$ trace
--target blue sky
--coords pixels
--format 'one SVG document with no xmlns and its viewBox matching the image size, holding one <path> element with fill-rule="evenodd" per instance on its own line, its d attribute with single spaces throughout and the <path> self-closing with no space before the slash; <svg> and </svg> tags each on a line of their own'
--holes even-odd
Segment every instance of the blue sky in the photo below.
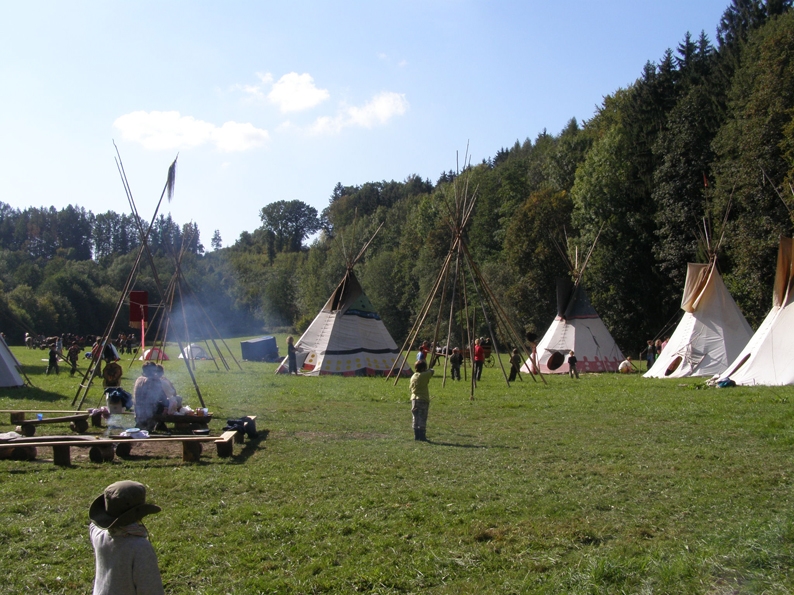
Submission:
<svg viewBox="0 0 794 595">
<path fill-rule="evenodd" d="M 5 1 L 0 26 L 0 200 L 14 207 L 79 205 L 96 213 L 129 210 L 114 162 L 113 140 L 117 142 L 140 213 L 150 217 L 162 189 L 169 164 L 179 154 L 175 197 L 166 207 L 178 223 L 197 222 L 206 248 L 216 228 L 227 245 L 260 225 L 259 210 L 271 201 L 299 199 L 322 211 L 338 181 L 347 186 L 417 175 L 435 182 L 442 171 L 456 168 L 456 152 L 464 153 L 467 143 L 474 163 L 544 130 L 556 135 L 572 117 L 587 121 L 605 96 L 635 81 L 647 60 L 658 61 L 668 47 L 675 48 L 689 30 L 696 38 L 702 29 L 716 44 L 716 27 L 729 0 L 498 1 L 224 2 L 194 1 Z"/>
</svg>

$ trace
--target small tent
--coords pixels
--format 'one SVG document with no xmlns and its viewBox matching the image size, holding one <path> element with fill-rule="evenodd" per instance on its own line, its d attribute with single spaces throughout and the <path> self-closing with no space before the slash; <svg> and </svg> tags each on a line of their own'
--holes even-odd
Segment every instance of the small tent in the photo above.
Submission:
<svg viewBox="0 0 794 595">
<path fill-rule="evenodd" d="M 191 343 L 183 349 L 179 356 L 180 359 L 203 360 L 209 360 L 213 359 L 202 346 L 194 343 Z"/>
<path fill-rule="evenodd" d="M 708 264 L 689 263 L 681 306 L 684 314 L 670 339 L 652 367 L 643 377 L 650 378 L 677 378 L 689 376 L 711 376 L 723 373 L 752 337 L 752 330 L 727 289 L 716 266 L 716 257 L 712 256 Z"/>
<path fill-rule="evenodd" d="M 11 387 L 19 387 L 24 386 L 24 382 L 20 373 L 21 367 L 19 362 L 10 350 L 4 338 L 0 335 L 0 387 L 4 388 Z"/>
<path fill-rule="evenodd" d="M 296 343 L 298 372 L 311 376 L 332 374 L 350 376 L 374 376 L 388 374 L 399 357 L 399 349 L 353 273 L 351 262 L 348 266 L 345 276 L 314 320 Z M 288 373 L 288 361 L 286 357 L 277 370 L 278 373 Z M 406 368 L 404 374 L 411 372 Z"/>
<path fill-rule="evenodd" d="M 138 359 L 140 360 L 147 361 L 152 360 L 167 361 L 170 359 L 164 351 L 157 347 L 151 347 L 153 348 L 146 349 L 143 353 Z"/>
<path fill-rule="evenodd" d="M 267 361 L 271 362 L 279 360 L 278 346 L 274 337 L 270 336 L 266 336 L 240 342 L 241 352 L 243 360 L 250 361 Z"/>
<path fill-rule="evenodd" d="M 722 375 L 723 378 L 729 378 L 739 385 L 785 385 L 794 384 L 794 328 L 794 243 L 791 238 L 781 238 L 779 248 L 775 280 L 773 291 L 773 307 L 747 344 Z"/>
</svg>

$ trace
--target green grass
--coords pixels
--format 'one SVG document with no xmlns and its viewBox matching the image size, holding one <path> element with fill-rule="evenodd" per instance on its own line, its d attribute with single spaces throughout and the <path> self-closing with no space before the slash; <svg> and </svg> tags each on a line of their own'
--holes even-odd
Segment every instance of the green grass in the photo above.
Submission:
<svg viewBox="0 0 794 595">
<path fill-rule="evenodd" d="M 475 400 L 470 402 L 466 384 L 432 380 L 427 444 L 413 442 L 407 383 L 363 378 L 299 378 L 273 375 L 274 365 L 243 362 L 244 371 L 218 372 L 211 362 L 200 362 L 196 375 L 208 406 L 218 415 L 211 427 L 218 432 L 227 416 L 256 414 L 259 428 L 271 430 L 267 440 L 248 445 L 229 460 L 209 454 L 196 464 L 182 463 L 180 456 L 138 458 L 97 465 L 79 458 L 71 468 L 54 467 L 45 448 L 36 462 L 0 461 L 0 572 L 0 593 L 89 593 L 93 578 L 93 556 L 87 535 L 88 505 L 109 483 L 126 477 L 144 482 L 163 511 L 147 520 L 168 593 L 582 593 L 789 593 L 794 591 L 794 506 L 791 502 L 794 388 L 699 389 L 702 381 L 664 381 L 612 375 L 583 375 L 579 381 L 553 376 L 546 385 L 527 378 L 508 388 L 497 369 L 486 369 Z M 0 409 L 68 409 L 76 388 L 75 378 L 44 376 L 46 353 L 14 349 L 37 389 L 0 390 Z M 166 362 L 167 373 L 192 406 L 198 404 L 181 360 Z M 0 431 L 11 430 L 6 413 L 0 415 Z M 128 388 L 137 374 L 137 365 L 124 376 Z M 102 391 L 93 389 L 89 401 L 94 406 Z M 239 341 L 228 342 L 239 356 Z"/>
</svg>

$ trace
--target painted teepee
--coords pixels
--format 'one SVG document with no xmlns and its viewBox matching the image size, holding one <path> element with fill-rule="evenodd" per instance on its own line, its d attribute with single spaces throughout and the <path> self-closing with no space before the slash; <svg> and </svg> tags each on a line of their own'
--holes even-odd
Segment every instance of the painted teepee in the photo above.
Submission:
<svg viewBox="0 0 794 595">
<path fill-rule="evenodd" d="M 554 320 L 536 347 L 536 355 L 525 361 L 524 369 L 535 371 L 536 363 L 541 373 L 569 373 L 569 366 L 567 362 L 571 350 L 576 355 L 578 371 L 591 372 L 615 372 L 624 357 L 599 315 L 590 303 L 582 283 L 583 276 L 591 254 L 595 246 L 595 241 L 580 268 L 578 261 L 578 252 L 572 260 L 558 244 L 558 250 L 570 269 L 572 280 L 568 278 L 557 279 L 557 314 Z"/>
<path fill-rule="evenodd" d="M 794 240 L 783 237 L 780 241 L 773 295 L 773 307 L 755 333 L 741 352 L 722 375 L 741 385 L 785 385 L 794 384 L 794 303 Z"/>
<path fill-rule="evenodd" d="M 396 365 L 400 367 L 400 351 L 371 302 L 364 292 L 353 271 L 353 266 L 361 257 L 372 239 L 370 239 L 354 260 L 348 263 L 344 277 L 309 327 L 295 344 L 298 370 L 300 374 L 310 376 L 324 375 L 365 376 L 375 376 L 386 375 Z M 276 373 L 288 373 L 288 358 L 284 358 Z"/>
<path fill-rule="evenodd" d="M 752 330 L 727 289 L 716 266 L 716 256 L 712 253 L 707 264 L 689 263 L 681 305 L 684 315 L 657 360 L 644 377 L 649 378 L 677 378 L 689 376 L 711 376 L 723 373 L 752 337 Z"/>
</svg>

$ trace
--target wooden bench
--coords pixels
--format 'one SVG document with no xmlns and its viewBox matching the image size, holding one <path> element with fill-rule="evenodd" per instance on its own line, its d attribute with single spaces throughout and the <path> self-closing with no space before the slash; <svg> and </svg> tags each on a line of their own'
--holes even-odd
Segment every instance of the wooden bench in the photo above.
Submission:
<svg viewBox="0 0 794 595">
<path fill-rule="evenodd" d="M 49 424 L 68 423 L 72 431 L 82 434 L 87 431 L 89 426 L 88 419 L 90 416 L 87 412 L 73 415 L 49 418 L 37 419 L 16 419 L 20 433 L 27 437 L 33 437 L 36 431 L 36 426 Z"/>
<path fill-rule="evenodd" d="M 242 444 L 244 443 L 245 435 L 245 431 L 241 431 L 233 431 L 235 435 L 234 438 L 235 443 Z M 256 420 L 256 416 L 246 416 L 253 422 Z"/>
<path fill-rule="evenodd" d="M 122 457 L 129 455 L 133 444 L 151 442 L 182 442 L 183 462 L 197 462 L 202 452 L 202 443 L 215 442 L 219 458 L 233 456 L 233 447 L 236 431 L 227 431 L 219 437 L 213 436 L 197 436 L 134 438 L 121 437 L 94 439 L 79 439 L 67 437 L 42 437 L 38 439 L 22 438 L 0 443 L 0 450 L 17 449 L 28 455 L 21 457 L 30 460 L 35 459 L 35 451 L 31 455 L 31 448 L 44 447 L 53 447 L 53 461 L 57 466 L 71 466 L 71 447 L 90 448 L 89 457 L 92 462 L 98 463 L 113 460 L 116 454 Z"/>
<path fill-rule="evenodd" d="M 72 414 L 77 415 L 86 413 L 81 411 L 67 410 L 0 410 L 0 413 L 10 413 L 10 423 L 13 425 L 17 425 L 26 420 L 26 413 L 58 414 Z M 91 425 L 94 427 L 102 427 L 102 415 L 100 411 L 96 410 L 91 416 Z"/>
</svg>

